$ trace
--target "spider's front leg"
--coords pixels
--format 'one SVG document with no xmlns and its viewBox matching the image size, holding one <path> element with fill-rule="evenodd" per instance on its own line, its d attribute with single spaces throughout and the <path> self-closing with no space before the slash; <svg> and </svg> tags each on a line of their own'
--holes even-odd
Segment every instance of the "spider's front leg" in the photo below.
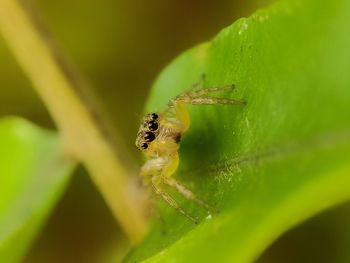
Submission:
<svg viewBox="0 0 350 263">
<path fill-rule="evenodd" d="M 162 198 L 167 204 L 190 220 L 196 224 L 198 224 L 198 221 L 184 210 L 180 206 L 170 195 L 163 190 L 164 178 L 169 178 L 173 174 L 176 169 L 178 165 L 178 154 L 174 153 L 173 155 L 165 157 L 160 157 L 152 159 L 147 161 L 141 169 L 141 175 L 144 179 L 145 184 L 151 184 L 153 192 Z"/>
<path fill-rule="evenodd" d="M 173 207 L 178 210 L 178 205 L 174 205 L 175 201 L 173 199 L 171 203 L 169 201 L 170 197 L 169 195 L 165 196 L 161 188 L 165 184 L 175 189 L 177 192 L 190 201 L 192 201 L 209 211 L 215 211 L 216 209 L 211 206 L 204 201 L 199 198 L 189 189 L 177 181 L 177 180 L 171 177 L 177 168 L 179 160 L 178 154 L 176 151 L 171 157 L 165 158 L 158 158 L 148 161 L 144 166 L 143 170 L 148 166 L 148 174 L 151 173 L 152 183 L 154 189 L 158 189 L 156 193 L 160 194 L 164 200 L 170 204 Z M 156 174 L 154 168 L 155 166 L 158 172 Z M 185 212 L 181 212 L 182 214 Z"/>
<path fill-rule="evenodd" d="M 193 217 L 189 214 L 183 209 L 181 207 L 170 195 L 163 190 L 161 186 L 162 184 L 162 178 L 161 178 L 156 177 L 152 178 L 152 187 L 154 191 L 157 195 L 161 196 L 164 201 L 169 205 L 180 213 L 191 221 L 196 224 L 198 224 L 198 221 Z"/>
<path fill-rule="evenodd" d="M 209 211 L 216 211 L 217 213 L 217 209 L 216 209 L 199 198 L 189 189 L 185 186 L 177 181 L 176 179 L 170 177 L 166 177 L 164 178 L 163 179 L 164 183 L 171 187 L 175 188 L 179 194 L 180 194 L 187 199 L 194 202 L 198 205 Z"/>
<path fill-rule="evenodd" d="M 181 125 L 182 133 L 185 133 L 188 129 L 190 125 L 190 116 L 187 107 L 188 104 L 197 105 L 214 105 L 218 104 L 225 105 L 245 105 L 246 101 L 240 100 L 214 97 L 208 96 L 208 94 L 218 92 L 222 92 L 232 90 L 236 87 L 232 84 L 229 85 L 212 87 L 200 89 L 196 91 L 189 91 L 182 94 L 176 97 L 169 102 L 169 107 L 175 110 L 176 116 Z"/>
</svg>

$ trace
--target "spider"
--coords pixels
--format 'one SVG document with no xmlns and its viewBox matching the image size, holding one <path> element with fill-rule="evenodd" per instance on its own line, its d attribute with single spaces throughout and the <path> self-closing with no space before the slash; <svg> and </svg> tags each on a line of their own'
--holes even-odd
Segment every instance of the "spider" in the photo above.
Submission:
<svg viewBox="0 0 350 263">
<path fill-rule="evenodd" d="M 165 186 L 173 187 L 176 191 L 187 199 L 208 210 L 211 210 L 211 206 L 197 197 L 193 192 L 172 177 L 176 170 L 179 164 L 179 142 L 190 126 L 190 116 L 186 106 L 191 105 L 213 105 L 217 104 L 228 105 L 245 105 L 245 101 L 231 99 L 212 97 L 207 95 L 216 92 L 221 92 L 235 89 L 235 85 L 227 85 L 220 87 L 214 87 L 204 88 L 197 90 L 191 90 L 183 93 L 170 100 L 166 109 L 158 113 L 151 113 L 145 115 L 139 129 L 135 143 L 138 149 L 142 151 L 146 156 L 147 160 L 141 169 L 140 174 L 144 181 L 144 185 L 150 185 L 156 194 L 162 198 L 166 203 L 193 222 L 197 225 L 198 221 L 183 209 L 163 188 Z"/>
</svg>

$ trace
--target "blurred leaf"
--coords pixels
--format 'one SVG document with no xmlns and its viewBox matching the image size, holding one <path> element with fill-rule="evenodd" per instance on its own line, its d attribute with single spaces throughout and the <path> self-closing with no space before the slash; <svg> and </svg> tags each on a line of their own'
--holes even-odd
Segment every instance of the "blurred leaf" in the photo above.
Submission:
<svg viewBox="0 0 350 263">
<path fill-rule="evenodd" d="M 16 118 L 7 118 L 0 121 L 0 204 L 0 257 L 2 262 L 19 262 L 34 238 L 43 222 L 54 205 L 62 193 L 66 185 L 74 166 L 70 160 L 64 159 L 61 154 L 59 142 L 56 135 L 43 130 L 24 120 Z"/>
<path fill-rule="evenodd" d="M 303 1 L 281 1 L 268 8 L 257 12 L 249 18 L 240 20 L 221 32 L 212 42 L 195 48 L 179 57 L 163 72 L 153 88 L 147 107 L 147 111 L 161 110 L 169 100 L 199 80 L 202 72 L 208 76 L 203 86 L 217 86 L 233 83 L 238 87 L 234 94 L 225 93 L 222 97 L 243 98 L 249 103 L 246 107 L 230 106 L 189 106 L 192 117 L 192 126 L 181 142 L 180 163 L 176 176 L 202 198 L 220 208 L 220 214 L 208 215 L 190 202 L 175 196 L 187 211 L 203 219 L 200 225 L 196 227 L 170 208 L 159 202 L 161 220 L 156 220 L 150 233 L 143 243 L 129 255 L 126 262 L 137 262 L 148 258 L 147 262 L 251 262 L 275 239 L 290 228 L 321 211 L 350 198 L 350 75 L 348 71 L 350 67 L 350 2 L 345 0 L 330 1 L 307 0 Z"/>
</svg>

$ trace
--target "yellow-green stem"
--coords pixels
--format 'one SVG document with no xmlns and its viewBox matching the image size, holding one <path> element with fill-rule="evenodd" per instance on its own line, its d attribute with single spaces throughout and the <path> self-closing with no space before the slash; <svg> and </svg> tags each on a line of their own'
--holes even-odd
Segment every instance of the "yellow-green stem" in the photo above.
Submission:
<svg viewBox="0 0 350 263">
<path fill-rule="evenodd" d="M 139 241 L 146 232 L 146 221 L 144 217 L 144 199 L 131 180 L 132 176 L 127 174 L 133 172 L 128 169 L 120 157 L 124 153 L 115 154 L 123 149 L 114 149 L 103 129 L 96 120 L 87 104 L 79 93 L 69 77 L 58 61 L 44 34 L 36 25 L 24 6 L 16 0 L 0 0 L 0 30 L 13 53 L 46 105 L 58 127 L 66 153 L 72 155 L 86 166 L 93 180 L 98 187 L 112 211 L 132 241 Z"/>
</svg>

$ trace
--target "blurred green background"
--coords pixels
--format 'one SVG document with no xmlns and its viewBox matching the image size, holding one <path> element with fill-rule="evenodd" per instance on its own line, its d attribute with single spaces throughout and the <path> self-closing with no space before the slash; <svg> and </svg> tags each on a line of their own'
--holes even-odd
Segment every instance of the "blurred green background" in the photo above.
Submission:
<svg viewBox="0 0 350 263">
<path fill-rule="evenodd" d="M 172 59 L 183 51 L 197 44 L 210 39 L 220 30 L 240 17 L 249 15 L 258 8 L 269 4 L 270 0 L 221 0 L 217 1 L 203 0 L 170 0 L 166 1 L 158 0 L 144 1 L 126 0 L 74 0 L 31 0 L 30 2 L 46 24 L 56 43 L 89 82 L 97 96 L 106 109 L 112 122 L 121 132 L 123 137 L 136 159 L 140 156 L 133 147 L 134 139 L 149 87 L 158 74 Z M 107 207 L 83 168 L 79 168 L 73 178 L 67 191 L 37 239 L 24 262 L 113 262 L 123 251 L 125 240 Z M 339 247 L 346 245 L 350 235 L 343 231 L 350 212 L 350 204 L 346 204 L 316 218 L 289 232 L 263 255 L 259 262 L 308 262 L 317 255 L 320 262 L 337 262 Z M 0 44 L 0 116 L 13 115 L 22 116 L 44 127 L 54 128 L 54 125 L 44 106 L 1 39 Z"/>
</svg>

